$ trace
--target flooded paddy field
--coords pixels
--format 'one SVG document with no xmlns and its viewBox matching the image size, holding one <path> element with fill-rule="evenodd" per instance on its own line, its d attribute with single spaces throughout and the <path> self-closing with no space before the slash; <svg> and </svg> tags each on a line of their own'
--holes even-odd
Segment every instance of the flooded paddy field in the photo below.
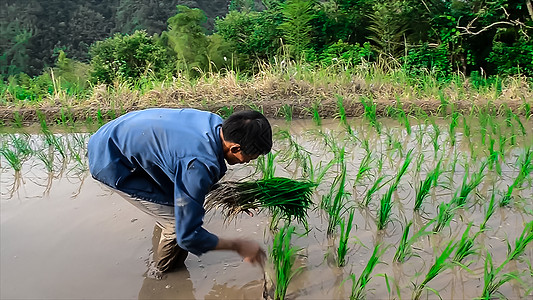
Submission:
<svg viewBox="0 0 533 300">
<path fill-rule="evenodd" d="M 521 299 L 532 296 L 533 224 L 532 146 L 533 124 L 532 119 L 478 118 L 451 116 L 445 119 L 440 118 L 391 120 L 346 119 L 322 120 L 320 125 L 312 120 L 273 121 L 275 135 L 273 153 L 247 165 L 230 167 L 224 180 L 259 179 L 269 170 L 274 170 L 276 176 L 310 180 L 318 183 L 313 196 L 315 206 L 308 213 L 307 226 L 293 222 L 296 233 L 289 238 L 295 249 L 292 281 L 288 284 L 287 299 L 342 299 L 366 297 L 370 299 L 464 299 L 502 297 Z M 53 133 L 37 131 L 33 133 L 2 133 L 0 225 L 1 280 L 0 299 L 255 299 L 272 298 L 277 281 L 272 258 L 267 264 L 266 271 L 243 262 L 236 253 L 215 251 L 199 257 L 189 254 L 185 269 L 173 271 L 160 279 L 151 278 L 148 273 L 154 240 L 157 236 L 153 220 L 108 188 L 92 179 L 88 171 L 85 153 L 89 133 Z M 270 254 L 274 237 L 281 227 L 288 225 L 281 221 L 275 227 L 268 212 L 258 212 L 252 217 L 245 214 L 230 222 L 225 222 L 220 211 L 209 211 L 204 221 L 206 229 L 220 236 L 254 238 Z M 344 253 L 338 249 L 343 245 L 348 249 Z"/>
</svg>

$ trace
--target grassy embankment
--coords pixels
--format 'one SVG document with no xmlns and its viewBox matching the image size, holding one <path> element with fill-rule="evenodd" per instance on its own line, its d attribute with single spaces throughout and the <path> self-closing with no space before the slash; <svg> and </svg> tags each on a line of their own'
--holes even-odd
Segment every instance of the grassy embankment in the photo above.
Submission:
<svg viewBox="0 0 533 300">
<path fill-rule="evenodd" d="M 77 92 L 71 92 L 63 87 L 62 78 L 54 78 L 53 89 L 36 100 L 19 100 L 14 92 L 14 87 L 4 83 L 0 88 L 0 120 L 3 126 L 21 127 L 36 123 L 45 118 L 48 124 L 57 124 L 76 121 L 104 122 L 128 111 L 152 107 L 191 107 L 217 112 L 224 115 L 243 108 L 250 108 L 260 110 L 270 117 L 310 118 L 317 113 L 323 118 L 334 117 L 338 114 L 338 102 L 342 101 L 347 117 L 364 115 L 367 102 L 375 103 L 376 115 L 386 116 L 398 108 L 415 117 L 421 114 L 440 115 L 444 116 L 456 111 L 466 114 L 486 113 L 503 115 L 508 111 L 521 116 L 530 116 L 533 103 L 533 85 L 530 80 L 522 77 L 478 79 L 473 80 L 457 74 L 446 80 L 438 80 L 433 74 L 411 75 L 399 68 L 394 69 L 379 63 L 366 64 L 350 67 L 339 65 L 316 68 L 307 65 L 283 62 L 261 65 L 256 75 L 245 75 L 233 72 L 219 73 L 207 73 L 196 79 L 180 77 L 165 81 L 153 81 L 149 77 L 140 79 L 137 83 L 118 82 L 112 85 L 94 85 Z"/>
</svg>

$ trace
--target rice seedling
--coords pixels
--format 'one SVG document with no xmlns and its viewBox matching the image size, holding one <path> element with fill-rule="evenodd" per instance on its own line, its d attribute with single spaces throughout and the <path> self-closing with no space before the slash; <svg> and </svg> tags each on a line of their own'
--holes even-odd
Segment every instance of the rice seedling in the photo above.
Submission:
<svg viewBox="0 0 533 300">
<path fill-rule="evenodd" d="M 455 129 L 458 124 L 458 120 L 459 114 L 458 112 L 453 112 L 452 117 L 449 128 L 449 134 L 452 147 L 453 146 L 454 146 L 456 142 L 456 138 Z"/>
<path fill-rule="evenodd" d="M 319 185 L 321 183 L 327 172 L 337 161 L 337 159 L 335 158 L 331 159 L 326 165 L 322 166 L 323 161 L 320 161 L 316 167 L 314 167 L 312 162 L 309 157 L 309 167 L 310 165 L 309 177 L 310 181 L 316 183 L 314 184 Z"/>
<path fill-rule="evenodd" d="M 390 220 L 390 216 L 392 211 L 392 195 L 397 188 L 402 177 L 407 171 L 408 167 L 411 162 L 413 149 L 411 149 L 407 154 L 405 159 L 395 178 L 393 183 L 386 192 L 383 196 L 380 201 L 380 206 L 379 208 L 377 222 L 378 230 L 383 230 Z"/>
<path fill-rule="evenodd" d="M 416 167 L 415 169 L 417 174 L 421 172 L 422 166 L 422 165 L 424 161 L 425 156 L 424 153 L 421 153 L 418 157 L 416 163 Z"/>
<path fill-rule="evenodd" d="M 341 220 L 342 211 L 345 205 L 345 200 L 349 194 L 345 191 L 346 179 L 346 167 L 343 161 L 341 167 L 340 173 L 336 176 L 328 194 L 323 196 L 321 203 L 321 208 L 325 210 L 328 215 L 328 224 L 327 233 L 330 237 L 334 232 L 336 227 L 340 224 Z"/>
<path fill-rule="evenodd" d="M 431 122 L 432 122 L 433 130 L 432 142 L 434 153 L 434 158 L 437 159 L 438 152 L 440 147 L 439 142 L 440 129 L 439 128 L 434 119 L 432 119 Z"/>
<path fill-rule="evenodd" d="M 274 177 L 275 171 L 275 165 L 274 161 L 279 152 L 275 153 L 270 152 L 266 155 L 260 156 L 257 158 L 256 165 L 256 172 L 261 172 L 262 176 L 262 179 L 269 179 Z"/>
<path fill-rule="evenodd" d="M 346 265 L 346 255 L 349 249 L 348 246 L 348 241 L 350 233 L 352 228 L 354 213 L 353 207 L 349 212 L 349 216 L 347 222 L 342 218 L 340 226 L 341 231 L 339 239 L 339 245 L 337 251 L 337 263 L 338 267 L 342 267 Z"/>
<path fill-rule="evenodd" d="M 466 137 L 470 137 L 471 132 L 470 130 L 470 126 L 467 121 L 465 116 L 463 114 L 462 118 L 463 122 L 463 130 L 464 134 Z"/>
<path fill-rule="evenodd" d="M 52 147 L 57 150 L 63 159 L 65 159 L 66 155 L 65 146 L 61 137 L 58 137 L 50 132 L 46 133 L 45 134 L 45 142 L 46 142 L 48 146 Z"/>
<path fill-rule="evenodd" d="M 11 145 L 13 146 L 18 155 L 20 155 L 21 160 L 23 160 L 27 157 L 33 153 L 28 141 L 29 137 L 29 135 L 25 134 L 16 135 L 14 134 L 10 134 Z"/>
<path fill-rule="evenodd" d="M 343 99 L 341 96 L 337 95 L 336 96 L 337 100 L 337 104 L 338 110 L 337 116 L 340 120 L 341 125 L 343 125 L 346 129 L 349 134 L 352 134 L 353 132 L 351 126 L 349 125 L 347 120 L 345 108 L 343 103 Z"/>
<path fill-rule="evenodd" d="M 434 289 L 427 287 L 427 284 L 433 279 L 445 270 L 453 266 L 448 262 L 447 262 L 450 257 L 456 246 L 452 240 L 448 244 L 442 252 L 436 259 L 432 266 L 430 268 L 423 281 L 419 285 L 415 285 L 415 289 L 414 289 L 412 298 L 416 300 L 420 299 L 422 292 L 426 289 L 434 293 L 438 297 L 440 298 L 438 291 Z"/>
<path fill-rule="evenodd" d="M 521 160 L 520 163 L 519 169 L 519 173 L 515 180 L 513 184 L 514 185 L 518 188 L 522 187 L 523 183 L 527 180 L 525 179 L 531 178 L 530 176 L 533 171 L 533 151 L 531 151 L 531 148 L 527 148 L 527 149 L 523 155 Z"/>
<path fill-rule="evenodd" d="M 322 120 L 319 113 L 318 106 L 319 108 L 319 103 L 314 102 L 312 106 L 312 119 L 315 125 L 317 126 L 321 126 L 322 124 Z"/>
<path fill-rule="evenodd" d="M 455 252 L 454 256 L 452 260 L 455 264 L 464 265 L 463 261 L 469 256 L 477 254 L 477 250 L 474 246 L 474 241 L 477 236 L 476 233 L 473 237 L 469 237 L 469 232 L 473 222 L 470 222 L 464 232 L 460 240 L 456 243 L 455 248 Z"/>
<path fill-rule="evenodd" d="M 263 179 L 255 181 L 233 182 L 229 181 L 219 183 L 214 186 L 206 199 L 206 210 L 210 210 L 214 208 L 221 207 L 224 213 L 225 219 L 229 221 L 242 212 L 246 212 L 257 209 L 267 209 L 272 215 L 274 220 L 279 220 L 283 219 L 289 221 L 296 220 L 300 223 L 306 225 L 307 223 L 307 210 L 312 206 L 313 202 L 311 198 L 315 184 L 309 181 L 300 181 L 279 177 L 272 177 L 274 178 Z"/>
<path fill-rule="evenodd" d="M 429 172 L 424 180 L 420 182 L 416 189 L 415 203 L 414 207 L 414 211 L 418 211 L 421 207 L 424 200 L 429 194 L 431 187 L 435 186 L 438 181 L 438 178 L 442 172 L 440 168 L 442 160 L 441 158 L 434 169 L 430 172 Z"/>
<path fill-rule="evenodd" d="M 513 117 L 519 126 L 520 129 L 523 136 L 525 136 L 527 133 L 525 128 L 519 116 L 515 114 L 513 114 Z"/>
<path fill-rule="evenodd" d="M 496 270 L 494 267 L 491 254 L 487 251 L 485 256 L 484 275 L 484 282 L 482 294 L 481 299 L 491 300 L 495 298 L 495 296 L 504 297 L 498 290 L 502 285 L 508 282 L 513 279 L 519 280 L 518 272 L 512 272 L 499 275 L 504 264 L 500 265 Z"/>
<path fill-rule="evenodd" d="M 371 100 L 373 99 L 367 99 L 364 97 L 360 97 L 362 105 L 363 103 L 364 109 L 364 118 L 368 120 L 370 122 L 371 126 L 375 128 L 378 134 L 381 134 L 381 125 L 377 119 L 377 105 Z"/>
<path fill-rule="evenodd" d="M 483 223 L 480 226 L 480 232 L 484 231 L 486 227 L 486 225 L 491 216 L 494 214 L 495 210 L 495 195 L 494 188 L 492 194 L 492 195 L 486 210 Z"/>
<path fill-rule="evenodd" d="M 49 152 L 47 153 L 44 151 L 39 151 L 35 153 L 35 154 L 38 159 L 43 162 L 44 165 L 46 170 L 50 173 L 52 173 L 54 169 L 54 156 L 53 152 Z"/>
<path fill-rule="evenodd" d="M 485 175 L 483 174 L 484 170 L 487 165 L 487 162 L 483 162 L 481 166 L 477 173 L 473 173 L 471 177 L 470 181 L 467 182 L 468 172 L 468 166 L 465 170 L 465 174 L 461 188 L 459 194 L 455 194 L 452 202 L 459 207 L 465 206 L 468 195 L 475 189 L 480 185 L 483 180 Z"/>
<path fill-rule="evenodd" d="M 412 221 L 409 222 L 404 229 L 401 240 L 400 240 L 394 257 L 394 261 L 401 263 L 405 261 L 416 254 L 412 254 L 412 245 L 420 238 L 424 236 L 429 235 L 433 233 L 432 231 L 426 231 L 426 229 L 435 221 L 431 220 L 426 224 L 417 232 L 410 238 L 408 238 L 409 236 L 410 227 L 412 226 Z"/>
<path fill-rule="evenodd" d="M 371 168 L 370 164 L 372 160 L 371 158 L 371 154 L 372 153 L 368 152 L 367 153 L 361 162 L 355 179 L 354 186 L 365 176 L 367 176 L 368 172 L 372 169 Z"/>
<path fill-rule="evenodd" d="M 17 152 L 11 149 L 6 146 L 3 146 L 0 150 L 0 154 L 5 158 L 10 166 L 17 172 L 21 170 L 22 166 L 22 162 L 21 158 Z"/>
<path fill-rule="evenodd" d="M 352 273 L 350 274 L 350 278 L 352 282 L 351 294 L 350 295 L 350 300 L 359 300 L 366 299 L 366 287 L 372 278 L 372 273 L 376 265 L 380 262 L 380 258 L 383 254 L 385 250 L 381 250 L 381 244 L 377 243 L 375 246 L 372 254 L 361 274 L 356 281 L 356 275 Z"/>
<path fill-rule="evenodd" d="M 390 180 L 383 183 L 384 184 L 380 183 L 385 179 L 385 176 L 379 176 L 381 177 L 377 178 L 373 185 L 367 190 L 363 203 L 363 206 L 368 207 L 369 204 L 372 199 L 372 196 L 378 191 L 386 184 L 387 184 Z"/>
<path fill-rule="evenodd" d="M 299 273 L 302 269 L 293 270 L 294 263 L 297 254 L 301 249 L 291 245 L 291 240 L 295 230 L 295 226 L 283 226 L 275 235 L 273 239 L 273 245 L 270 252 L 270 257 L 274 266 L 274 270 L 276 275 L 274 295 L 274 300 L 281 300 L 285 299 L 289 284 L 293 277 Z"/>
<path fill-rule="evenodd" d="M 530 244 L 533 240 L 533 221 L 530 221 L 530 222 L 526 224 L 521 234 L 515 241 L 515 246 L 514 250 L 511 250 L 511 246 L 508 242 L 508 251 L 509 251 L 507 259 L 509 261 L 517 259 L 519 256 L 523 254 L 528 244 Z"/>
<path fill-rule="evenodd" d="M 454 204 L 452 198 L 452 202 L 448 203 L 443 202 L 439 204 L 438 209 L 438 213 L 436 217 L 436 222 L 432 232 L 436 233 L 441 231 L 444 227 L 448 226 L 454 215 L 457 208 Z"/>
</svg>

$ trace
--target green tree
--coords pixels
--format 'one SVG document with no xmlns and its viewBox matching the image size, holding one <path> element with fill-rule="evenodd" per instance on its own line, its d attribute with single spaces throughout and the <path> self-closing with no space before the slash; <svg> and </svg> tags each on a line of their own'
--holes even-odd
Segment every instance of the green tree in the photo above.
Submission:
<svg viewBox="0 0 533 300">
<path fill-rule="evenodd" d="M 289 47 L 290 53 L 295 56 L 299 57 L 311 49 L 313 27 L 312 26 L 312 22 L 317 16 L 315 10 L 316 0 L 288 0 L 282 4 L 282 13 L 285 20 L 278 26 L 282 31 L 285 42 Z"/>
<path fill-rule="evenodd" d="M 142 76 L 152 75 L 158 78 L 163 78 L 172 71 L 171 65 L 174 65 L 171 58 L 167 55 L 167 51 L 163 46 L 158 44 L 153 37 L 149 36 L 145 31 L 137 31 L 131 35 L 116 34 L 111 38 L 97 42 L 90 48 L 91 64 L 93 70 L 92 75 L 93 81 L 111 83 L 116 80 L 134 81 L 138 79 Z"/>
</svg>

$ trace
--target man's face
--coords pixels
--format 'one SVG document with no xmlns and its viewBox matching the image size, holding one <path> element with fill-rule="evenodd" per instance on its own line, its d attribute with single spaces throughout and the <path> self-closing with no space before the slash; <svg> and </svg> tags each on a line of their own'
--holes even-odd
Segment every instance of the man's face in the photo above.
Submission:
<svg viewBox="0 0 533 300">
<path fill-rule="evenodd" d="M 259 155 L 248 155 L 243 153 L 239 145 L 235 145 L 230 147 L 230 151 L 229 152 L 226 156 L 226 160 L 230 165 L 247 163 L 251 161 L 252 160 L 257 159 Z"/>
</svg>

